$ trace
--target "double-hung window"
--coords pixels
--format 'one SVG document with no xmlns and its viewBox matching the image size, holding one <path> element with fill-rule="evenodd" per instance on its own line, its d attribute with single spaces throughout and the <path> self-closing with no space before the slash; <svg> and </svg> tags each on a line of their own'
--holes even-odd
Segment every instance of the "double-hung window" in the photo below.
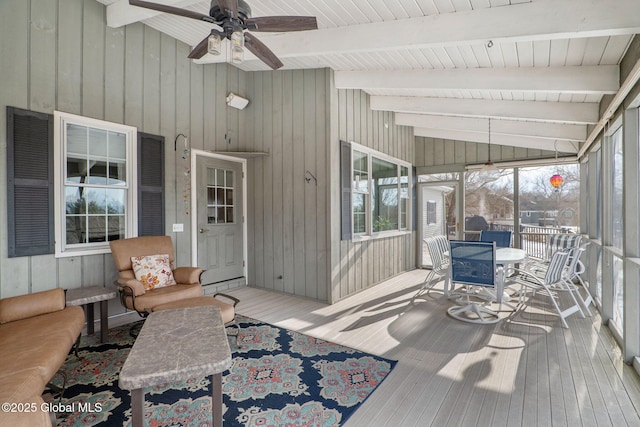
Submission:
<svg viewBox="0 0 640 427">
<path fill-rule="evenodd" d="M 352 143 L 351 160 L 352 212 L 353 236 L 364 236 L 409 230 L 410 225 L 410 164 L 359 145 Z"/>
<path fill-rule="evenodd" d="M 54 115 L 55 167 L 55 216 L 56 256 L 68 256 L 104 253 L 109 251 L 108 241 L 136 235 L 137 221 L 136 202 L 136 175 L 133 168 L 135 160 L 136 129 L 132 127 L 55 111 Z"/>
</svg>

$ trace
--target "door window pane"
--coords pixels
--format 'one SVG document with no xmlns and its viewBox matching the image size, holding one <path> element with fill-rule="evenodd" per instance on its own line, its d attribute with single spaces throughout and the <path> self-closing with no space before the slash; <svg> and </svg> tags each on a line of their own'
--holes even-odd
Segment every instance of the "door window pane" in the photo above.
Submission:
<svg viewBox="0 0 640 427">
<path fill-rule="evenodd" d="M 234 171 L 217 168 L 207 168 L 207 221 L 208 225 L 235 223 L 234 210 L 235 205 L 233 184 L 235 180 L 234 175 Z"/>
<path fill-rule="evenodd" d="M 430 225 L 438 223 L 437 222 L 437 202 L 435 201 L 427 201 L 426 204 L 426 225 Z"/>
</svg>

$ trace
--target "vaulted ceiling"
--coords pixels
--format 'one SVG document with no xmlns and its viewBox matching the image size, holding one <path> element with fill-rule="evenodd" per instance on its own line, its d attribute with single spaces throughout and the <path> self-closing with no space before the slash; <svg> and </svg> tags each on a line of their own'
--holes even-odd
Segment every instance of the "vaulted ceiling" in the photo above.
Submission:
<svg viewBox="0 0 640 427">
<path fill-rule="evenodd" d="M 335 84 L 338 89 L 361 89 L 370 94 L 372 109 L 396 111 L 396 123 L 414 127 L 417 136 L 487 143 L 491 125 L 491 143 L 575 153 L 588 136 L 588 125 L 598 122 L 598 105 L 604 95 L 616 93 L 620 87 L 619 65 L 634 35 L 640 32 L 640 0 L 247 0 L 254 16 L 288 15 L 317 16 L 319 30 L 288 33 L 259 33 L 259 37 L 284 63 L 283 69 L 295 69 L 328 67 L 335 70 Z M 107 5 L 107 25 L 117 27 L 140 21 L 193 47 L 209 34 L 213 24 L 130 6 L 127 0 L 98 0 Z M 208 14 L 211 2 L 199 0 L 152 0 L 157 2 Z M 246 71 L 269 70 L 267 66 L 247 52 L 243 63 L 236 66 Z M 206 54 L 198 63 L 224 62 L 226 57 Z"/>
</svg>

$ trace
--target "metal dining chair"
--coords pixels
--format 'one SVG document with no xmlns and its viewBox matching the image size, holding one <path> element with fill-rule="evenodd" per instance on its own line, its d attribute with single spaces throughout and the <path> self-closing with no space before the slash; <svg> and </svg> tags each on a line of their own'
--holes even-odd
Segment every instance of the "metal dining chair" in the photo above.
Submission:
<svg viewBox="0 0 640 427">
<path fill-rule="evenodd" d="M 448 281 L 448 272 L 450 264 L 448 255 L 445 254 L 449 252 L 449 239 L 444 235 L 437 235 L 426 238 L 423 240 L 427 247 L 431 258 L 432 267 L 423 282 L 421 287 L 417 293 L 416 297 L 426 290 L 431 289 L 438 282 L 433 280 L 435 277 L 443 277 Z"/>
<path fill-rule="evenodd" d="M 563 272 L 563 279 L 568 290 L 574 294 L 576 298 L 581 304 L 588 316 L 592 316 L 589 306 L 593 301 L 591 295 L 587 290 L 587 298 L 583 297 L 578 286 L 574 281 L 576 280 L 585 287 L 580 275 L 584 270 L 584 266 L 580 261 L 581 254 L 586 251 L 588 243 L 579 247 L 572 248 L 570 252 L 568 264 L 567 265 Z"/>
<path fill-rule="evenodd" d="M 511 231 L 493 230 L 482 230 L 480 236 L 480 242 L 495 242 L 497 247 L 511 247 L 512 233 Z"/>
<path fill-rule="evenodd" d="M 495 290 L 497 302 L 501 304 L 503 290 L 498 288 L 496 278 L 496 242 L 452 241 L 450 242 L 450 279 L 452 284 L 458 283 L 465 285 L 466 292 L 458 300 L 459 306 L 450 307 L 446 312 L 453 318 L 470 323 L 485 324 L 492 324 L 500 321 L 498 312 L 492 310 L 487 307 L 490 303 L 485 300 L 478 300 L 476 293 L 478 288 L 490 288 Z"/>
<path fill-rule="evenodd" d="M 529 270 L 517 269 L 513 269 L 517 274 L 509 278 L 512 284 L 519 284 L 522 290 L 519 291 L 521 303 L 526 303 L 526 292 L 524 288 L 529 288 L 532 292 L 532 298 L 540 291 L 543 291 L 550 299 L 555 311 L 557 312 L 561 320 L 563 327 L 568 328 L 568 325 L 565 319 L 572 314 L 579 312 L 583 318 L 585 317 L 583 312 L 578 303 L 573 292 L 569 291 L 565 279 L 565 270 L 568 264 L 569 252 L 557 251 L 553 255 L 543 277 L 540 276 Z M 557 290 L 567 290 L 573 302 L 573 304 L 561 311 L 557 298 Z"/>
</svg>

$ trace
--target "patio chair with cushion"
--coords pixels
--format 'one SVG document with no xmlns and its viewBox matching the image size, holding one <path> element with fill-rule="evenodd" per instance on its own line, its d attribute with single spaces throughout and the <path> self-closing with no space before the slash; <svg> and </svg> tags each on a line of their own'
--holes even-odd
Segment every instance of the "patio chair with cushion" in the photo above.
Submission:
<svg viewBox="0 0 640 427">
<path fill-rule="evenodd" d="M 229 295 L 217 293 L 212 297 L 204 296 L 200 281 L 202 269 L 195 267 L 174 267 L 175 258 L 171 236 L 145 236 L 111 241 L 110 246 L 114 261 L 120 275 L 116 282 L 120 295 L 120 301 L 127 309 L 134 310 L 144 319 L 153 311 L 204 305 L 215 305 L 220 307 L 225 325 L 232 323 L 235 317 L 235 307 L 240 300 Z M 226 301 L 218 299 L 223 297 Z"/>
<path fill-rule="evenodd" d="M 563 327 L 568 328 L 568 325 L 565 319 L 573 313 L 579 312 L 582 318 L 586 317 L 578 303 L 574 294 L 567 286 L 565 279 L 565 271 L 567 267 L 569 259 L 569 252 L 556 251 L 553 255 L 543 276 L 543 278 L 529 270 L 517 269 L 513 269 L 517 274 L 510 278 L 511 285 L 519 284 L 521 288 L 519 292 L 522 303 L 526 301 L 526 288 L 531 289 L 533 298 L 539 291 L 547 295 L 550 299 L 555 311 L 557 312 L 561 320 Z M 573 304 L 563 310 L 560 309 L 557 293 L 558 290 L 569 291 Z"/>
<path fill-rule="evenodd" d="M 544 259 L 541 261 L 548 263 L 555 252 L 560 251 L 568 252 L 573 248 L 580 246 L 582 236 L 577 234 L 560 233 L 560 234 L 550 234 L 545 247 Z"/>
<path fill-rule="evenodd" d="M 544 251 L 543 258 L 536 257 L 535 255 L 531 255 L 526 267 L 526 269 L 542 278 L 547 270 L 550 261 L 555 252 L 559 251 L 568 252 L 568 253 L 574 248 L 579 248 L 581 240 L 581 235 L 573 234 L 561 233 L 559 234 L 553 234 L 549 235 Z"/>
</svg>

